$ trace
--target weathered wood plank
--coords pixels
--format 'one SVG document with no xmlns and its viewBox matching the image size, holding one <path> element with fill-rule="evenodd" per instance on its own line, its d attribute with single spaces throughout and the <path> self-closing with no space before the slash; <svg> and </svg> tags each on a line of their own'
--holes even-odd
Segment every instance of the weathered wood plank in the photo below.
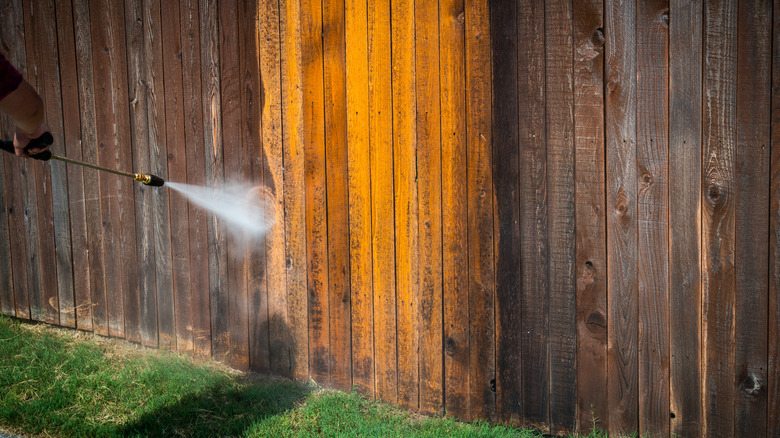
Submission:
<svg viewBox="0 0 780 438">
<path fill-rule="evenodd" d="M 442 160 L 443 293 L 444 313 L 444 373 L 445 409 L 447 414 L 467 421 L 471 420 L 469 400 L 469 366 L 470 350 L 469 346 L 468 255 L 468 240 L 467 187 L 465 175 L 467 171 L 466 131 L 465 34 L 465 4 L 463 0 L 447 0 L 440 3 L 439 11 L 440 41 L 440 61 Z"/>
<path fill-rule="evenodd" d="M 392 78 L 390 40 L 391 26 L 391 8 L 389 0 L 377 0 L 368 4 L 369 90 L 369 140 L 372 182 L 371 187 L 373 233 L 372 250 L 373 264 L 375 364 L 375 397 L 391 403 L 397 402 L 398 393 L 396 310 L 395 247 L 394 207 L 393 200 L 393 171 L 392 104 Z"/>
<path fill-rule="evenodd" d="M 415 4 L 416 52 L 416 88 L 417 104 L 416 125 L 417 147 L 418 250 L 419 290 L 419 407 L 420 413 L 427 415 L 444 415 L 443 375 L 442 310 L 442 234 L 441 169 L 440 95 L 439 74 L 440 69 L 439 54 L 439 20 L 438 3 L 426 0 L 417 0 Z"/>
<path fill-rule="evenodd" d="M 767 399 L 763 387 L 767 381 L 767 370 L 768 298 L 769 235 L 770 173 L 769 153 L 771 109 L 771 26 L 772 6 L 769 1 L 759 2 L 739 2 L 737 14 L 736 127 L 736 141 L 734 194 L 735 204 L 735 272 L 734 337 L 735 373 L 730 384 L 735 385 L 734 436 L 761 436 L 765 434 L 767 421 Z"/>
<path fill-rule="evenodd" d="M 736 126 L 735 113 L 736 91 L 736 12 L 737 6 L 735 1 L 705 4 L 703 109 L 702 192 L 702 226 L 703 336 L 705 340 L 703 355 L 704 426 L 703 433 L 708 436 L 731 436 L 734 430 L 735 369 L 734 364 L 735 240 L 735 182 Z"/>
<path fill-rule="evenodd" d="M 670 433 L 682 436 L 700 436 L 702 423 L 701 363 L 699 352 L 702 346 L 701 321 L 701 187 L 702 65 L 690 59 L 701 59 L 703 14 L 702 2 L 672 0 L 670 4 L 669 43 L 669 180 L 669 204 L 670 330 Z"/>
<path fill-rule="evenodd" d="M 466 107 L 467 189 L 469 282 L 468 286 L 469 314 L 469 386 L 471 419 L 495 420 L 496 415 L 495 376 L 494 264 L 493 231 L 493 185 L 491 168 L 492 158 L 491 107 L 492 95 L 489 4 L 487 0 L 466 2 L 465 15 L 465 82 L 467 93 Z"/>
<path fill-rule="evenodd" d="M 607 86 L 605 95 L 607 205 L 606 212 L 607 228 L 607 274 L 609 287 L 608 300 L 608 393 L 609 429 L 611 433 L 632 433 L 638 431 L 638 329 L 636 322 L 638 317 L 637 280 L 638 274 L 637 225 L 636 112 L 636 54 L 635 50 L 636 18 L 635 5 L 615 2 L 606 4 L 605 24 L 606 34 L 605 61 Z"/>
<path fill-rule="evenodd" d="M 771 116 L 771 128 L 770 209 L 769 250 L 770 264 L 768 298 L 768 327 L 780 327 L 780 1 L 774 1 L 773 8 L 772 63 Z M 767 381 L 767 422 L 766 437 L 780 436 L 780 333 L 776 330 L 768 330 L 768 350 Z"/>
<path fill-rule="evenodd" d="M 345 39 L 351 43 L 346 45 L 346 75 L 348 171 L 350 255 L 350 265 L 352 368 L 353 387 L 370 398 L 374 393 L 374 338 L 372 240 L 370 140 L 369 128 L 368 21 L 367 1 L 347 0 L 345 4 Z"/>
<path fill-rule="evenodd" d="M 416 108 L 414 4 L 412 0 L 394 0 L 391 7 L 392 59 L 393 80 L 392 84 L 393 122 L 394 192 L 396 240 L 396 301 L 398 364 L 398 404 L 414 411 L 419 408 L 419 341 L 418 250 L 417 215 Z"/>
<path fill-rule="evenodd" d="M 576 229 L 577 345 L 577 428 L 581 431 L 588 431 L 594 424 L 604 430 L 608 429 L 607 382 L 607 290 L 605 190 L 604 69 L 604 39 L 603 0 L 593 0 L 586 2 L 573 2 L 574 33 L 574 111 L 575 165 L 576 190 L 575 195 Z"/>
</svg>

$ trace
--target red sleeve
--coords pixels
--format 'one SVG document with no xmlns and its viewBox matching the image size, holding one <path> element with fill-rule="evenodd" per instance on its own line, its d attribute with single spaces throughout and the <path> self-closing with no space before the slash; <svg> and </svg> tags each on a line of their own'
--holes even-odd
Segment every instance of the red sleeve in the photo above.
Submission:
<svg viewBox="0 0 780 438">
<path fill-rule="evenodd" d="M 0 100 L 4 99 L 9 94 L 15 90 L 23 80 L 22 76 L 10 62 L 0 52 Z"/>
</svg>

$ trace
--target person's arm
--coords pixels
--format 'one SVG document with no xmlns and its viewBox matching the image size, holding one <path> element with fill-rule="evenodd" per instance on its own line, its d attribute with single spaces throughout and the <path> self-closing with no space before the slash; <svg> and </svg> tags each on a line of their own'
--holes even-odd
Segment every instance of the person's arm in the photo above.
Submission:
<svg viewBox="0 0 780 438">
<path fill-rule="evenodd" d="M 17 128 L 14 140 L 14 147 L 17 156 L 28 156 L 27 152 L 24 150 L 31 140 L 39 137 L 44 133 L 50 130 L 43 121 L 44 117 L 44 108 L 43 103 L 39 95 L 24 79 L 17 88 L 0 101 L 0 110 L 12 118 Z M 31 148 L 29 152 L 35 154 L 48 149 L 48 146 L 43 148 Z"/>
</svg>

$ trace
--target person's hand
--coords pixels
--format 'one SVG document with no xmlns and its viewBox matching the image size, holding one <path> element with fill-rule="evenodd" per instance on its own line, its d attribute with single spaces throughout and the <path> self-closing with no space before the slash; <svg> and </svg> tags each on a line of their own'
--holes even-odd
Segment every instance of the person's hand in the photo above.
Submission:
<svg viewBox="0 0 780 438">
<path fill-rule="evenodd" d="M 49 127 L 43 122 L 36 131 L 31 133 L 27 133 L 20 129 L 17 129 L 13 142 L 16 155 L 22 157 L 29 157 L 29 154 L 37 154 L 50 148 L 47 144 L 41 147 L 30 148 L 27 152 L 25 149 L 32 140 L 36 139 L 45 133 L 50 131 Z"/>
</svg>

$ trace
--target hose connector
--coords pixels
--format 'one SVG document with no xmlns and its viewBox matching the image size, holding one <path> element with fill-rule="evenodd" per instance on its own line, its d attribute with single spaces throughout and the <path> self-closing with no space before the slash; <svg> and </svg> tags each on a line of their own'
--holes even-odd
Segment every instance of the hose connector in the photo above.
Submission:
<svg viewBox="0 0 780 438">
<path fill-rule="evenodd" d="M 159 187 L 163 186 L 165 182 L 162 178 L 154 175 L 148 174 L 134 173 L 134 180 L 141 182 L 146 185 L 152 186 Z"/>
</svg>

